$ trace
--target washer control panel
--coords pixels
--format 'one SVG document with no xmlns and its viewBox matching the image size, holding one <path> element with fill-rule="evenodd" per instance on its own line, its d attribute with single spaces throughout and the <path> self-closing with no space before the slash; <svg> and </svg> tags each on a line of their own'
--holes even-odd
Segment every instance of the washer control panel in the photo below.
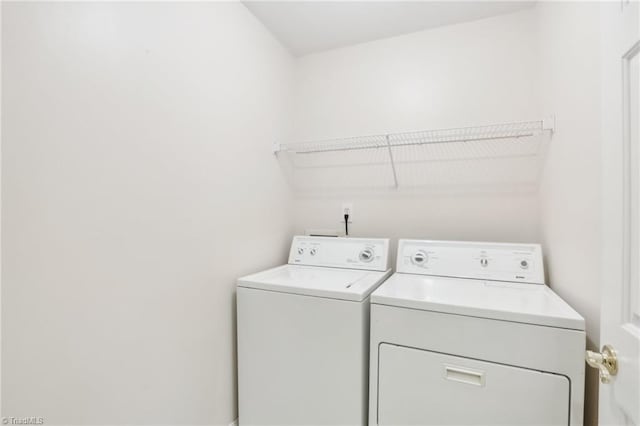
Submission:
<svg viewBox="0 0 640 426">
<path fill-rule="evenodd" d="M 544 284 L 544 272 L 541 247 L 537 244 L 488 243 L 426 240 L 400 240 L 398 248 L 397 272 L 406 273 L 463 278 L 482 279 L 497 281 L 522 282 L 536 284 Z"/>
<path fill-rule="evenodd" d="M 295 236 L 292 243 L 288 263 L 301 265 L 385 271 L 389 268 L 389 239 L 350 238 L 334 237 Z"/>
</svg>

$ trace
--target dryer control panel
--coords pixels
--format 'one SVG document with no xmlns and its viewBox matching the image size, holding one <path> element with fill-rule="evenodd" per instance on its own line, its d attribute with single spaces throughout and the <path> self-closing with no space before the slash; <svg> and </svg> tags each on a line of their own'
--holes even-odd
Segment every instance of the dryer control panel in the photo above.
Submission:
<svg viewBox="0 0 640 426">
<path fill-rule="evenodd" d="M 389 269 L 389 239 L 383 239 L 328 237 L 295 236 L 292 241 L 288 264 L 315 266 L 382 271 Z"/>
<path fill-rule="evenodd" d="M 536 284 L 544 284 L 544 271 L 541 246 L 537 244 L 521 244 L 420 240 L 400 240 L 398 248 L 397 272 L 405 273 L 462 278 L 481 279 L 496 281 L 521 282 Z"/>
</svg>

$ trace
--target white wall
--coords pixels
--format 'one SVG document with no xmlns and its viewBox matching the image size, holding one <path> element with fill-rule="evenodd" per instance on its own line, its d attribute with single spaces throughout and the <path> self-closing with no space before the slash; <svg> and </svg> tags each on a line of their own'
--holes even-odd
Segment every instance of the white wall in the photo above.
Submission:
<svg viewBox="0 0 640 426">
<path fill-rule="evenodd" d="M 2 416 L 43 416 L 47 424 L 228 424 L 235 418 L 234 281 L 237 276 L 282 262 L 291 236 L 289 192 L 270 151 L 272 141 L 286 137 L 292 59 L 240 3 L 6 3 L 2 3 L 2 125 L 2 374 Z"/>
<path fill-rule="evenodd" d="M 401 131 L 487 124 L 540 118 L 536 108 L 534 87 L 536 78 L 535 37 L 535 13 L 530 9 L 518 13 L 424 31 L 301 57 L 296 62 L 296 80 L 295 137 L 300 140 L 308 140 Z M 368 195 L 348 193 L 341 196 L 299 197 L 295 203 L 296 232 L 314 228 L 341 228 L 341 203 L 348 200 L 354 203 L 353 235 L 371 235 L 401 237 L 537 242 L 539 235 L 537 192 L 508 187 L 492 193 L 468 191 L 402 195 Z"/>
<path fill-rule="evenodd" d="M 541 3 L 536 7 L 537 14 L 539 93 L 540 109 L 556 113 L 557 127 L 548 151 L 540 193 L 542 233 L 547 271 L 552 288 L 585 317 L 590 349 L 599 348 L 599 330 L 601 266 L 601 188 L 600 83 L 600 5 L 596 3 L 559 3 Z M 597 372 L 589 368 L 586 396 L 585 424 L 597 424 Z"/>
</svg>

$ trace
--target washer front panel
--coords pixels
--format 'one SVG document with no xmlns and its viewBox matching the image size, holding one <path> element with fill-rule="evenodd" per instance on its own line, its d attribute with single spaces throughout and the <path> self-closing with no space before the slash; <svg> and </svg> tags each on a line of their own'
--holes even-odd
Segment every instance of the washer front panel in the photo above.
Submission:
<svg viewBox="0 0 640 426">
<path fill-rule="evenodd" d="M 368 335 L 369 313 L 368 301 L 360 303 L 257 290 L 249 288 L 237 288 L 237 319 L 239 420 L 241 425 L 264 426 L 298 426 L 312 423 L 319 425 L 365 425 L 367 416 Z"/>
</svg>

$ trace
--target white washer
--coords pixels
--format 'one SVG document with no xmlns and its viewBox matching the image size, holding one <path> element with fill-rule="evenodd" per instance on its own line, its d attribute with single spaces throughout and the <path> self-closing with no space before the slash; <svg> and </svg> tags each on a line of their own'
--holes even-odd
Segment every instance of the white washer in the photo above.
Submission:
<svg viewBox="0 0 640 426">
<path fill-rule="evenodd" d="M 545 285 L 542 255 L 540 245 L 406 240 L 400 240 L 398 249 L 397 272 L 371 295 L 370 425 L 583 425 L 583 414 L 585 329 L 583 318 Z"/>
<path fill-rule="evenodd" d="M 297 236 L 293 239 L 288 264 L 239 279 L 237 288 L 239 421 L 242 426 L 255 425 L 346 425 L 362 426 L 367 424 L 369 332 L 369 294 L 390 275 L 387 239 L 338 238 Z"/>
</svg>

